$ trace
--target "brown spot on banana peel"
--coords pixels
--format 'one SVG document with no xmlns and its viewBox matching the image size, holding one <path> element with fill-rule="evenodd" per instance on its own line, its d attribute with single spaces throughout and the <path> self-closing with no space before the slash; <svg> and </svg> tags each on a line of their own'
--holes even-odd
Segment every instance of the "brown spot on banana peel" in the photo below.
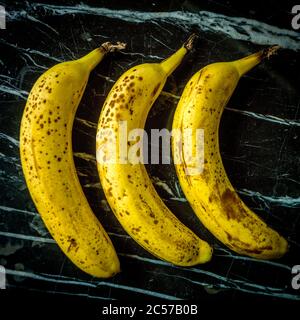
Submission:
<svg viewBox="0 0 300 320">
<path fill-rule="evenodd" d="M 250 247 L 250 244 L 244 242 L 237 238 L 233 236 L 229 233 L 226 230 L 225 233 L 229 242 L 230 243 L 231 243 L 233 247 L 237 247 L 241 250 L 245 250 L 245 247 Z"/>
<path fill-rule="evenodd" d="M 234 220 L 241 221 L 245 216 L 246 218 L 247 214 L 245 210 L 241 204 L 240 200 L 236 193 L 227 188 L 222 194 L 221 198 L 221 202 L 225 213 L 226 213 L 228 220 L 232 219 Z"/>
<path fill-rule="evenodd" d="M 244 249 L 246 248 L 242 249 L 249 254 L 260 254 L 267 250 L 270 251 L 273 249 L 271 246 L 265 246 L 267 247 L 263 247 L 258 249 L 259 248 L 253 249 Z"/>
<path fill-rule="evenodd" d="M 218 198 L 215 193 L 216 192 L 212 192 L 209 196 L 209 199 L 208 199 L 210 203 L 212 203 L 218 200 Z"/>
<path fill-rule="evenodd" d="M 185 159 L 183 149 L 182 141 L 177 142 L 179 143 L 178 147 L 179 149 L 181 160 L 181 165 L 185 173 L 185 177 L 187 182 L 190 187 L 192 187 L 192 183 L 190 177 L 188 173 L 188 168 Z M 181 132 L 185 132 L 183 130 L 183 120 L 182 118 L 180 128 Z"/>
<path fill-rule="evenodd" d="M 77 252 L 79 248 L 79 247 L 75 239 L 74 238 L 70 238 L 69 240 L 68 238 L 68 242 L 70 242 L 70 244 L 67 250 L 67 252 L 68 252 L 72 251 L 70 250 L 74 248 L 75 252 Z"/>
<path fill-rule="evenodd" d="M 265 251 L 272 251 L 273 249 L 273 247 L 269 245 L 261 247 L 255 248 L 250 248 L 250 244 L 244 242 L 225 231 L 227 238 L 229 243 L 227 245 L 232 249 L 236 251 L 237 249 L 241 252 L 244 252 L 248 254 L 254 254 L 258 255 L 264 252 Z"/>
<path fill-rule="evenodd" d="M 151 95 L 153 98 L 155 96 L 157 92 L 161 85 L 161 83 L 158 83 L 152 92 Z"/>
<path fill-rule="evenodd" d="M 156 217 L 152 209 L 148 204 L 143 198 L 141 194 L 140 193 L 139 197 L 142 202 L 145 206 L 146 207 L 147 207 L 149 212 L 149 216 L 153 219 L 155 224 L 156 224 L 159 222 L 155 219 Z"/>
</svg>

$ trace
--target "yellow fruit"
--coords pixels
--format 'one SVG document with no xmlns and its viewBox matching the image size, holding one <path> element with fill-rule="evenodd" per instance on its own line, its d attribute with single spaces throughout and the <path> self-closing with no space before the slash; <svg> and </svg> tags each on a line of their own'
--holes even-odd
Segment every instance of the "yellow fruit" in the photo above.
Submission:
<svg viewBox="0 0 300 320">
<path fill-rule="evenodd" d="M 107 52 L 123 48 L 123 44 L 113 45 L 105 42 L 100 48 L 96 49 L 80 59 L 61 63 L 54 66 L 41 75 L 32 88 L 23 115 L 20 132 L 20 150 L 22 166 L 28 188 L 38 211 L 51 234 L 67 257 L 84 272 L 97 277 L 109 277 L 119 272 L 120 268 L 118 258 L 112 243 L 100 223 L 94 215 L 80 185 L 74 164 L 72 150 L 72 129 L 75 113 L 87 83 L 90 72 L 100 62 Z"/>
<path fill-rule="evenodd" d="M 194 140 L 185 142 L 175 136 L 172 140 L 172 150 L 177 174 L 182 188 L 186 197 L 196 214 L 207 229 L 224 244 L 237 253 L 263 259 L 280 258 L 287 250 L 287 241 L 273 230 L 245 205 L 236 193 L 225 172 L 220 154 L 218 130 L 221 116 L 225 106 L 232 94 L 241 76 L 258 64 L 264 57 L 272 54 L 276 47 L 272 47 L 239 60 L 211 64 L 205 67 L 195 74 L 186 85 L 174 115 L 173 128 L 182 131 L 191 129 L 195 140 L 196 129 L 204 128 L 204 165 L 202 173 L 191 174 L 198 164 L 195 159 L 186 164 L 184 157 L 184 147 L 191 150 L 193 155 L 196 153 Z M 183 143 L 188 144 L 183 147 Z M 181 164 L 179 159 L 183 159 Z"/>
<path fill-rule="evenodd" d="M 148 251 L 157 257 L 177 265 L 188 266 L 209 261 L 211 257 L 211 249 L 209 245 L 200 239 L 174 216 L 161 199 L 153 186 L 143 163 L 120 163 L 116 161 L 112 163 L 107 163 L 106 156 L 109 160 L 111 149 L 105 152 L 103 148 L 108 143 L 112 143 L 111 147 L 119 146 L 120 140 L 124 137 L 119 135 L 120 121 L 126 121 L 127 129 L 127 134 L 138 128 L 143 129 L 149 110 L 163 88 L 167 78 L 180 63 L 190 48 L 194 37 L 192 37 L 176 52 L 172 56 L 160 63 L 150 63 L 138 65 L 125 72 L 114 85 L 105 102 L 99 119 L 97 137 L 97 165 L 101 183 L 110 206 L 119 222 L 132 238 Z M 109 137 L 101 133 L 104 129 L 109 129 L 114 133 Z M 117 147 L 115 156 L 122 158 L 121 149 Z"/>
</svg>

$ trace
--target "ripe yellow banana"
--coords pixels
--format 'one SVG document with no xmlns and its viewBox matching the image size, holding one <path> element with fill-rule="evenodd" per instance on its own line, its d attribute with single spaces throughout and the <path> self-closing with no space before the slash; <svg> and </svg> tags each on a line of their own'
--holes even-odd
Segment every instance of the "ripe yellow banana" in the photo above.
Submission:
<svg viewBox="0 0 300 320">
<path fill-rule="evenodd" d="M 236 193 L 225 172 L 219 150 L 219 139 L 218 132 L 220 119 L 224 108 L 232 94 L 241 76 L 258 64 L 263 58 L 272 54 L 277 48 L 273 47 L 235 61 L 210 64 L 202 69 L 193 76 L 187 84 L 176 109 L 173 121 L 173 130 L 182 132 L 187 129 L 192 129 L 193 140 L 185 141 L 175 134 L 172 140 L 172 150 L 177 174 L 185 196 L 201 221 L 212 234 L 231 249 L 237 253 L 263 259 L 279 258 L 286 252 L 288 246 L 286 240 L 273 230 L 245 205 Z M 192 150 L 191 154 L 195 155 L 195 131 L 200 128 L 204 129 L 204 165 L 202 173 L 191 174 L 198 164 L 195 159 L 188 162 L 184 157 L 185 148 Z"/>
<path fill-rule="evenodd" d="M 80 59 L 61 63 L 54 66 L 41 75 L 32 88 L 23 115 L 20 132 L 20 147 L 21 161 L 27 185 L 33 200 L 47 228 L 62 250 L 74 264 L 87 273 L 93 276 L 106 278 L 114 275 L 120 270 L 119 261 L 112 243 L 102 226 L 93 213 L 81 188 L 74 164 L 72 150 L 72 129 L 74 117 L 88 80 L 89 75 L 93 68 L 102 60 L 106 53 L 117 49 L 121 49 L 125 46 L 120 43 L 116 45 L 106 43 Z"/>
<path fill-rule="evenodd" d="M 180 49 L 167 59 L 160 63 L 150 63 L 138 65 L 125 72 L 114 85 L 105 102 L 99 120 L 97 134 L 97 165 L 101 183 L 110 206 L 116 217 L 129 235 L 145 249 L 157 257 L 177 265 L 189 266 L 210 261 L 212 251 L 209 245 L 198 237 L 175 217 L 160 198 L 151 182 L 144 165 L 140 163 L 121 163 L 117 161 L 110 163 L 105 161 L 106 156 L 110 160 L 109 151 L 102 147 L 108 144 L 113 137 L 116 142 L 110 146 L 115 149 L 115 144 L 119 146 L 123 137 L 119 134 L 120 121 L 127 121 L 127 134 L 138 128 L 143 129 L 149 110 L 163 88 L 167 78 L 180 63 L 185 55 L 191 48 L 194 35 Z M 114 133 L 110 136 L 101 133 L 106 129 L 110 129 Z M 122 158 L 120 148 L 117 147 L 115 157 Z"/>
</svg>

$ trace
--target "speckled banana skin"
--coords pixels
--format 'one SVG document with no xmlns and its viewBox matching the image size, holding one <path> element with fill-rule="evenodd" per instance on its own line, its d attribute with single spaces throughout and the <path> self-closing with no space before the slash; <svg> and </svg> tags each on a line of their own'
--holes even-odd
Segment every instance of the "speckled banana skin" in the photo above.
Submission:
<svg viewBox="0 0 300 320">
<path fill-rule="evenodd" d="M 212 253 L 210 246 L 199 238 L 176 218 L 163 202 L 157 193 L 151 181 L 143 164 L 120 163 L 110 164 L 98 161 L 97 165 L 101 183 L 110 206 L 119 222 L 133 239 L 154 256 L 177 265 L 190 266 L 209 261 Z M 161 63 L 142 64 L 134 67 L 123 74 L 114 85 L 105 102 L 99 119 L 97 139 L 97 150 L 106 143 L 99 133 L 104 128 L 114 130 L 117 143 L 119 138 L 118 121 L 127 121 L 127 131 L 138 128 L 144 128 L 148 112 L 161 91 L 166 81 L 167 77 L 180 63 L 187 51 L 187 47 L 183 46 L 169 58 Z"/>
<path fill-rule="evenodd" d="M 195 129 L 204 128 L 204 169 L 201 174 L 191 175 L 186 174 L 187 165 L 184 163 L 175 165 L 177 174 L 184 193 L 190 204 L 201 221 L 218 239 L 235 252 L 261 259 L 280 258 L 287 250 L 287 241 L 273 230 L 245 205 L 236 193 L 225 172 L 219 150 L 219 139 L 218 132 L 221 115 L 227 102 L 231 96 L 241 76 L 260 62 L 265 55 L 270 55 L 274 48 L 269 49 L 236 61 L 223 63 L 216 63 L 206 66 L 194 75 L 186 85 L 176 110 L 173 122 L 173 129 L 183 130 L 189 128 Z M 182 157 L 182 145 L 175 137 L 172 141 L 173 158 Z M 194 144 L 189 147 L 194 149 Z"/>
<path fill-rule="evenodd" d="M 35 83 L 29 95 L 23 115 L 20 132 L 20 149 L 22 166 L 28 188 L 38 211 L 50 233 L 62 250 L 75 265 L 85 272 L 93 276 L 106 278 L 114 275 L 120 270 L 119 261 L 114 248 L 107 234 L 93 213 L 81 188 L 75 168 L 72 151 L 72 129 L 75 113 L 87 83 L 90 72 L 102 59 L 107 52 L 117 47 L 107 43 L 80 59 L 59 64 L 46 71 Z"/>
</svg>

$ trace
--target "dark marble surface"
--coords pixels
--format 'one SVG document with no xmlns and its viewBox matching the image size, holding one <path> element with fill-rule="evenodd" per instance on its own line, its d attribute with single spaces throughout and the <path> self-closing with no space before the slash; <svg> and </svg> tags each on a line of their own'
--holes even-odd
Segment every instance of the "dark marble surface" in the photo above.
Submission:
<svg viewBox="0 0 300 320">
<path fill-rule="evenodd" d="M 8 289 L 72 296 L 82 299 L 126 299 L 146 301 L 150 298 L 212 300 L 224 297 L 235 301 L 244 296 L 285 300 L 300 300 L 300 292 L 291 287 L 291 267 L 300 263 L 300 109 L 300 75 L 300 34 L 292 30 L 290 23 L 290 8 L 273 5 L 271 14 L 262 4 L 252 9 L 244 5 L 234 6 L 227 2 L 216 1 L 194 2 L 139 2 L 132 6 L 130 2 L 96 1 L 78 5 L 73 0 L 41 3 L 1 1 L 7 10 L 7 30 L 0 30 L 0 187 L 0 264 L 6 267 Z M 235 59 L 257 50 L 266 45 L 277 43 L 283 48 L 278 55 L 262 64 L 242 79 L 223 115 L 220 131 L 221 152 L 227 173 L 244 201 L 259 215 L 287 238 L 290 244 L 289 254 L 277 261 L 260 261 L 235 254 L 214 239 L 194 216 L 182 193 L 173 166 L 154 165 L 147 168 L 158 191 L 167 204 L 180 219 L 199 235 L 213 244 L 215 252 L 212 262 L 191 268 L 177 267 L 156 259 L 141 248 L 125 233 L 107 206 L 99 181 L 95 160 L 95 131 L 102 103 L 114 82 L 125 70 L 134 65 L 167 57 L 179 47 L 192 30 L 199 32 L 200 36 L 196 49 L 169 79 L 163 92 L 153 107 L 147 121 L 147 129 L 169 127 L 176 104 L 186 82 L 192 74 L 208 63 Z M 56 63 L 80 57 L 107 40 L 128 42 L 127 51 L 107 57 L 92 73 L 74 123 L 73 144 L 75 161 L 82 186 L 93 210 L 110 235 L 121 260 L 122 272 L 109 280 L 95 279 L 83 273 L 65 258 L 45 228 L 28 193 L 20 165 L 18 137 L 21 117 L 28 93 L 40 74 Z"/>
</svg>

